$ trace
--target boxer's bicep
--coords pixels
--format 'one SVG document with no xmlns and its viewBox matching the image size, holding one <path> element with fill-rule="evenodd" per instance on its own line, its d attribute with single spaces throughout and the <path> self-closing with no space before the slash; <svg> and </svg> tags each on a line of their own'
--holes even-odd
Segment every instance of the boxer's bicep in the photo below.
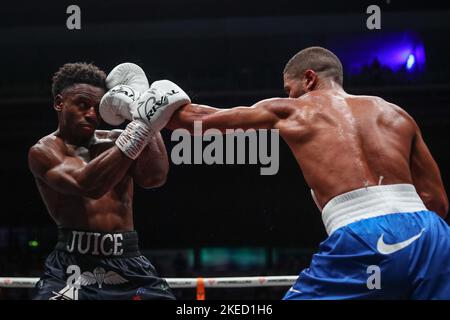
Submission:
<svg viewBox="0 0 450 320">
<path fill-rule="evenodd" d="M 448 201 L 438 166 L 431 154 L 421 135 L 419 130 L 418 130 L 412 144 L 410 163 L 412 177 L 414 185 L 428 209 L 432 210 L 442 216 L 446 216 L 448 208 Z"/>
<path fill-rule="evenodd" d="M 52 168 L 45 173 L 41 179 L 49 186 L 55 190 L 62 193 L 66 194 L 75 195 L 80 195 L 85 196 L 84 188 L 82 188 L 78 182 L 72 174 L 71 175 L 72 171 L 68 171 L 65 164 L 61 164 L 53 168 Z"/>
</svg>

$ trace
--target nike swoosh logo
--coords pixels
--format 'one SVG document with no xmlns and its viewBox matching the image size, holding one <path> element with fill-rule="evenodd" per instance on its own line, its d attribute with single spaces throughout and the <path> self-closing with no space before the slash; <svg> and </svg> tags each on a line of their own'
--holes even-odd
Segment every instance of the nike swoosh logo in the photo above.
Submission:
<svg viewBox="0 0 450 320">
<path fill-rule="evenodd" d="M 382 234 L 378 240 L 377 245 L 377 250 L 382 254 L 388 255 L 396 252 L 408 246 L 416 240 L 421 236 L 425 229 L 422 229 L 420 233 L 404 241 L 398 243 L 392 244 L 386 244 L 383 239 L 384 234 Z"/>
</svg>

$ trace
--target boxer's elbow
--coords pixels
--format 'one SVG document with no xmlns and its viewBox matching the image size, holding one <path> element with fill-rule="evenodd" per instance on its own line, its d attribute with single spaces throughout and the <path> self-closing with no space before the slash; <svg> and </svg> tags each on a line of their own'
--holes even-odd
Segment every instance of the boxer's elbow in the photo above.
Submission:
<svg viewBox="0 0 450 320">
<path fill-rule="evenodd" d="M 447 217 L 449 208 L 449 203 L 447 198 L 445 197 L 444 201 L 442 202 L 441 207 L 437 213 L 444 219 Z"/>
<path fill-rule="evenodd" d="M 150 182 L 150 183 L 147 184 L 146 188 L 154 188 L 163 186 L 166 182 L 167 178 L 167 173 L 163 173 L 165 174 L 159 174 L 152 178 Z"/>
<path fill-rule="evenodd" d="M 86 183 L 82 180 L 78 185 L 79 193 L 81 196 L 92 199 L 96 200 L 101 198 L 102 197 L 109 191 L 109 187 L 105 184 L 102 186 L 93 185 L 92 183 Z"/>
<path fill-rule="evenodd" d="M 437 213 L 441 218 L 446 219 L 448 212 L 448 206 L 439 206 L 441 207 L 436 207 L 435 211 L 434 209 L 433 211 Z"/>
<path fill-rule="evenodd" d="M 104 196 L 109 190 L 110 189 L 105 187 L 103 188 L 97 187 L 99 188 L 95 188 L 85 189 L 82 191 L 82 195 L 85 197 L 92 199 L 97 200 Z"/>
<path fill-rule="evenodd" d="M 449 208 L 449 204 L 448 199 L 444 190 L 441 194 L 436 201 L 436 211 L 440 217 L 441 216 L 444 220 L 447 216 Z"/>
<path fill-rule="evenodd" d="M 447 198 L 445 195 L 437 197 L 430 197 L 424 201 L 425 204 L 428 209 L 432 211 L 437 213 L 440 217 L 445 218 L 447 216 L 449 208 L 449 203 Z"/>
<path fill-rule="evenodd" d="M 163 186 L 166 182 L 167 178 L 167 171 L 163 172 L 159 172 L 151 175 L 151 176 L 144 179 L 140 179 L 135 182 L 141 187 L 145 189 L 148 189 L 155 188 Z"/>
</svg>

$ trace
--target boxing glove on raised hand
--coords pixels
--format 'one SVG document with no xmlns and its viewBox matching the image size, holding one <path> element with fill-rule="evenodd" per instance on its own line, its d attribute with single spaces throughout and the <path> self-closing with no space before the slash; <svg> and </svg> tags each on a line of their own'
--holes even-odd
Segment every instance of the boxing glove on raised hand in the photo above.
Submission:
<svg viewBox="0 0 450 320">
<path fill-rule="evenodd" d="M 133 107 L 136 107 L 136 102 L 139 97 L 139 93 L 129 86 L 125 85 L 118 85 L 109 90 L 101 99 L 99 109 L 101 117 L 110 124 L 117 125 L 121 123 L 125 120 L 132 120 L 132 113 Z M 140 120 L 136 120 L 130 122 L 120 134 L 115 141 L 116 146 L 128 157 L 135 160 L 140 154 L 150 140 L 154 132 L 148 128 L 147 124 Z"/>
<path fill-rule="evenodd" d="M 102 119 L 109 124 L 116 126 L 121 124 L 126 120 L 132 120 L 132 108 L 133 104 L 138 100 L 140 96 L 139 92 L 138 92 L 131 87 L 127 85 L 117 85 L 108 91 L 102 98 L 99 105 L 99 112 Z"/>
<path fill-rule="evenodd" d="M 126 85 L 119 85 L 111 89 L 102 97 L 99 108 L 100 114 L 104 121 L 112 125 L 120 125 L 123 121 L 128 120 L 138 119 L 146 123 L 155 132 L 160 131 L 167 123 L 170 119 L 173 113 L 180 107 L 191 102 L 187 94 L 178 86 L 174 83 L 168 80 L 160 80 L 153 83 L 150 89 L 147 90 L 141 95 L 131 87 Z"/>
<path fill-rule="evenodd" d="M 151 88 L 142 93 L 137 102 L 136 108 L 132 108 L 133 119 L 138 119 L 146 123 L 151 130 L 157 132 L 166 126 L 171 117 L 176 110 L 182 106 L 190 103 L 191 101 L 188 95 L 176 84 L 168 80 L 160 80 L 152 83 Z"/>
<path fill-rule="evenodd" d="M 110 89 L 118 85 L 127 85 L 131 87 L 136 91 L 140 93 L 148 89 L 149 87 L 149 83 L 145 73 L 143 69 L 139 66 L 133 63 L 127 63 L 118 64 L 108 75 L 105 81 L 108 89 Z"/>
<path fill-rule="evenodd" d="M 126 108 L 114 108 L 122 114 L 118 115 L 128 117 L 126 110 L 131 111 L 133 120 L 119 136 L 115 143 L 120 150 L 127 156 L 132 159 L 136 159 L 145 147 L 152 135 L 159 131 L 166 125 L 174 111 L 185 104 L 190 103 L 190 99 L 184 91 L 175 84 L 167 80 L 163 80 L 153 83 L 151 88 L 144 92 L 136 101 L 130 102 Z M 128 98 L 122 96 L 123 100 Z M 127 105 L 128 100 L 123 104 Z M 118 92 L 123 95 L 120 90 Z"/>
</svg>

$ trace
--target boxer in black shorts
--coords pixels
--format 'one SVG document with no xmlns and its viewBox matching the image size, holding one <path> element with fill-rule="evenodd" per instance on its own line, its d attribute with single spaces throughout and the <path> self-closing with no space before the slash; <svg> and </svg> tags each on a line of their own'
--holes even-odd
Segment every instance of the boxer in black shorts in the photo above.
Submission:
<svg viewBox="0 0 450 320">
<path fill-rule="evenodd" d="M 37 186 L 50 214 L 59 228 L 59 242 L 47 259 L 44 274 L 36 285 L 37 291 L 36 299 L 175 299 L 166 282 L 157 276 L 153 267 L 147 259 L 139 253 L 137 234 L 134 230 L 132 206 L 133 192 L 133 182 L 146 189 L 163 185 L 168 171 L 167 153 L 159 131 L 154 122 L 137 117 L 127 125 L 126 130 L 101 131 L 96 129 L 100 123 L 99 104 L 109 83 L 118 84 L 125 82 L 137 91 L 146 91 L 149 86 L 145 75 L 137 65 L 129 64 L 114 69 L 108 76 L 91 63 L 66 64 L 54 75 L 52 89 L 55 109 L 58 116 L 58 127 L 56 131 L 40 139 L 29 151 L 29 167 L 35 178 Z M 158 121 L 158 116 L 165 113 L 161 108 L 160 113 L 151 120 Z M 133 81 L 128 77 L 130 69 L 133 73 Z M 158 126 L 164 126 L 165 122 L 160 120 Z"/>
<path fill-rule="evenodd" d="M 158 277 L 154 268 L 147 258 L 140 254 L 138 246 L 138 237 L 136 232 L 104 233 L 59 229 L 59 238 L 56 248 L 48 257 L 46 263 L 45 273 L 37 284 L 38 293 L 35 299 L 66 300 L 83 300 L 112 299 L 128 300 L 173 299 L 172 295 L 166 281 Z"/>
</svg>

